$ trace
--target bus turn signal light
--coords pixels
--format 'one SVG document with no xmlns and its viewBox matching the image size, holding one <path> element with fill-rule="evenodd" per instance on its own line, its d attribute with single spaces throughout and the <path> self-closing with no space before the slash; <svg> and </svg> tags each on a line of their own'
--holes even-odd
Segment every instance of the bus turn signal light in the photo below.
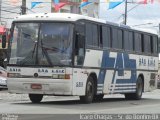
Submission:
<svg viewBox="0 0 160 120">
<path fill-rule="evenodd" d="M 63 75 L 59 74 L 55 74 L 51 76 L 53 77 L 51 78 L 56 79 L 70 79 L 70 74 L 61 74 Z"/>
</svg>

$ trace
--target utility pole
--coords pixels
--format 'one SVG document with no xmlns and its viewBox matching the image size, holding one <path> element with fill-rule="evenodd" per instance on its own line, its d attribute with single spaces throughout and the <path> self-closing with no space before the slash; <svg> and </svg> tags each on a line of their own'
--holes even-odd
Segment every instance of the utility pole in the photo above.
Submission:
<svg viewBox="0 0 160 120">
<path fill-rule="evenodd" d="M 160 55 L 160 24 L 159 22 L 159 26 L 158 39 L 158 52 Z M 160 57 L 160 56 L 159 55 L 159 57 Z"/>
<path fill-rule="evenodd" d="M 26 14 L 26 0 L 22 0 L 21 13 L 22 15 Z"/>
<path fill-rule="evenodd" d="M 0 26 L 2 23 L 1 19 L 2 15 L 1 13 L 2 9 L 2 0 L 0 0 Z"/>
<path fill-rule="evenodd" d="M 125 8 L 124 21 L 125 26 L 127 23 L 127 0 L 125 0 Z"/>
<path fill-rule="evenodd" d="M 51 13 L 55 12 L 54 11 L 53 2 L 53 0 L 51 0 Z"/>
</svg>

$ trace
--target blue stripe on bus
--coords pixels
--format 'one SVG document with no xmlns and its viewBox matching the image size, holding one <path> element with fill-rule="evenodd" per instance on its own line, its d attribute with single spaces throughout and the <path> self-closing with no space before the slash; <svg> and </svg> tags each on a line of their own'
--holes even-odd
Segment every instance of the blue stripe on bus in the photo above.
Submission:
<svg viewBox="0 0 160 120">
<path fill-rule="evenodd" d="M 125 93 L 135 93 L 135 90 L 131 91 L 118 91 L 120 92 L 115 91 L 114 94 Z M 113 94 L 111 91 L 109 94 Z"/>
<path fill-rule="evenodd" d="M 106 76 L 106 70 L 102 69 L 104 70 L 101 69 L 99 72 L 98 79 L 98 84 L 104 84 L 105 74 Z M 108 52 L 106 51 L 104 51 L 102 57 L 101 68 L 105 68 L 106 66 L 106 61 L 108 57 Z"/>
<path fill-rule="evenodd" d="M 116 80 L 115 76 L 116 72 L 117 72 L 118 72 L 118 76 L 124 76 L 124 72 L 123 63 L 122 53 L 117 53 L 117 56 L 115 65 L 115 69 L 117 69 L 119 69 L 117 71 L 115 70 L 114 73 L 112 80 L 112 84 L 113 84 L 115 80 L 118 81 Z"/>
<path fill-rule="evenodd" d="M 113 85 L 115 80 L 115 84 L 119 84 L 132 83 L 136 83 L 136 60 L 132 59 L 129 59 L 129 55 L 126 53 L 117 53 L 117 57 L 115 58 L 109 57 L 109 52 L 107 51 L 103 51 L 101 66 L 101 68 L 113 68 L 115 69 L 114 72 L 112 80 L 112 83 Z M 130 69 L 131 71 L 131 78 L 129 79 L 119 79 L 115 78 L 116 74 L 116 72 L 118 72 L 118 76 L 124 76 L 124 69 Z M 99 72 L 98 79 L 98 84 L 104 84 L 104 82 L 106 75 L 106 71 L 105 69 L 101 69 Z M 115 67 L 114 65 L 115 63 Z"/>
<path fill-rule="evenodd" d="M 119 90 L 136 90 L 136 88 L 114 88 L 114 91 Z M 111 88 L 110 90 L 112 90 Z"/>
<path fill-rule="evenodd" d="M 132 83 L 136 83 L 137 78 L 137 74 L 136 69 L 137 68 L 136 65 L 136 60 L 134 59 L 129 59 L 129 55 L 126 53 L 124 53 L 124 67 L 127 69 L 131 69 L 131 79 Z M 127 62 L 126 63 L 126 61 L 127 61 Z"/>
<path fill-rule="evenodd" d="M 114 68 L 114 66 L 115 58 L 109 58 L 109 52 L 107 51 L 103 51 L 102 60 L 101 64 L 101 68 Z M 100 70 L 98 77 L 98 84 L 104 84 L 104 82 L 106 74 L 106 70 L 102 69 L 104 70 Z"/>
<path fill-rule="evenodd" d="M 121 84 L 123 85 L 112 85 L 109 87 L 114 87 L 112 86 L 119 87 L 129 87 L 136 86 L 136 84 L 131 85 L 127 85 L 123 84 L 125 85 Z"/>
<path fill-rule="evenodd" d="M 116 80 L 115 75 L 113 76 L 112 80 L 112 84 L 113 84 L 115 79 L 116 81 L 116 83 L 123 83 L 121 84 L 126 83 L 136 83 L 136 60 L 132 59 L 129 59 L 129 55 L 125 53 L 117 53 L 117 57 L 115 67 L 116 68 L 119 70 L 115 71 L 114 70 L 114 74 L 116 74 L 116 72 L 118 72 L 118 76 L 124 76 L 124 69 L 131 69 L 131 78 L 129 79 L 124 79 L 126 78 L 122 79 L 117 79 Z M 124 65 L 123 67 L 123 63 L 124 61 Z"/>
</svg>

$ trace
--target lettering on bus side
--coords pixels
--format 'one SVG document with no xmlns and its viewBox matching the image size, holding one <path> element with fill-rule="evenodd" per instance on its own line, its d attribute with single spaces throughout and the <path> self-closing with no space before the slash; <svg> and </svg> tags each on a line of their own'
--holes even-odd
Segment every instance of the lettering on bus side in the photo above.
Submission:
<svg viewBox="0 0 160 120">
<path fill-rule="evenodd" d="M 10 68 L 9 71 L 12 72 L 21 72 L 21 69 L 19 68 Z"/>
<path fill-rule="evenodd" d="M 139 58 L 139 66 L 144 66 L 155 67 L 155 60 L 153 58 L 149 59 L 143 58 Z"/>
<path fill-rule="evenodd" d="M 63 69 L 55 69 L 57 70 L 52 70 L 52 73 L 65 73 L 65 70 Z"/>
<path fill-rule="evenodd" d="M 38 72 L 41 73 L 48 73 L 48 70 L 46 69 L 38 69 Z"/>
<path fill-rule="evenodd" d="M 83 82 L 76 82 L 76 87 L 83 87 Z"/>
<path fill-rule="evenodd" d="M 61 73 L 61 74 L 66 72 L 65 71 L 64 69 L 53 69 L 52 71 L 51 69 L 51 73 L 56 73 L 54 74 Z M 50 71 L 48 69 L 38 69 L 38 72 L 41 73 L 48 73 Z"/>
</svg>

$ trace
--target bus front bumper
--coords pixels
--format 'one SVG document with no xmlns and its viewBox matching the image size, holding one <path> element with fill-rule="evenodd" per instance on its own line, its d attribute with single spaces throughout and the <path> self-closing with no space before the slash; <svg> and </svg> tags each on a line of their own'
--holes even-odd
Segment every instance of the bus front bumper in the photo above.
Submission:
<svg viewBox="0 0 160 120">
<path fill-rule="evenodd" d="M 19 79 L 15 78 L 8 78 L 7 82 L 8 90 L 10 93 L 25 94 L 36 94 L 53 95 L 72 95 L 72 82 L 71 80 L 55 79 L 46 79 L 48 80 L 42 79 L 37 79 L 39 78 L 33 79 L 23 78 Z M 32 85 L 38 85 L 42 87 L 34 87 L 33 89 Z"/>
</svg>

